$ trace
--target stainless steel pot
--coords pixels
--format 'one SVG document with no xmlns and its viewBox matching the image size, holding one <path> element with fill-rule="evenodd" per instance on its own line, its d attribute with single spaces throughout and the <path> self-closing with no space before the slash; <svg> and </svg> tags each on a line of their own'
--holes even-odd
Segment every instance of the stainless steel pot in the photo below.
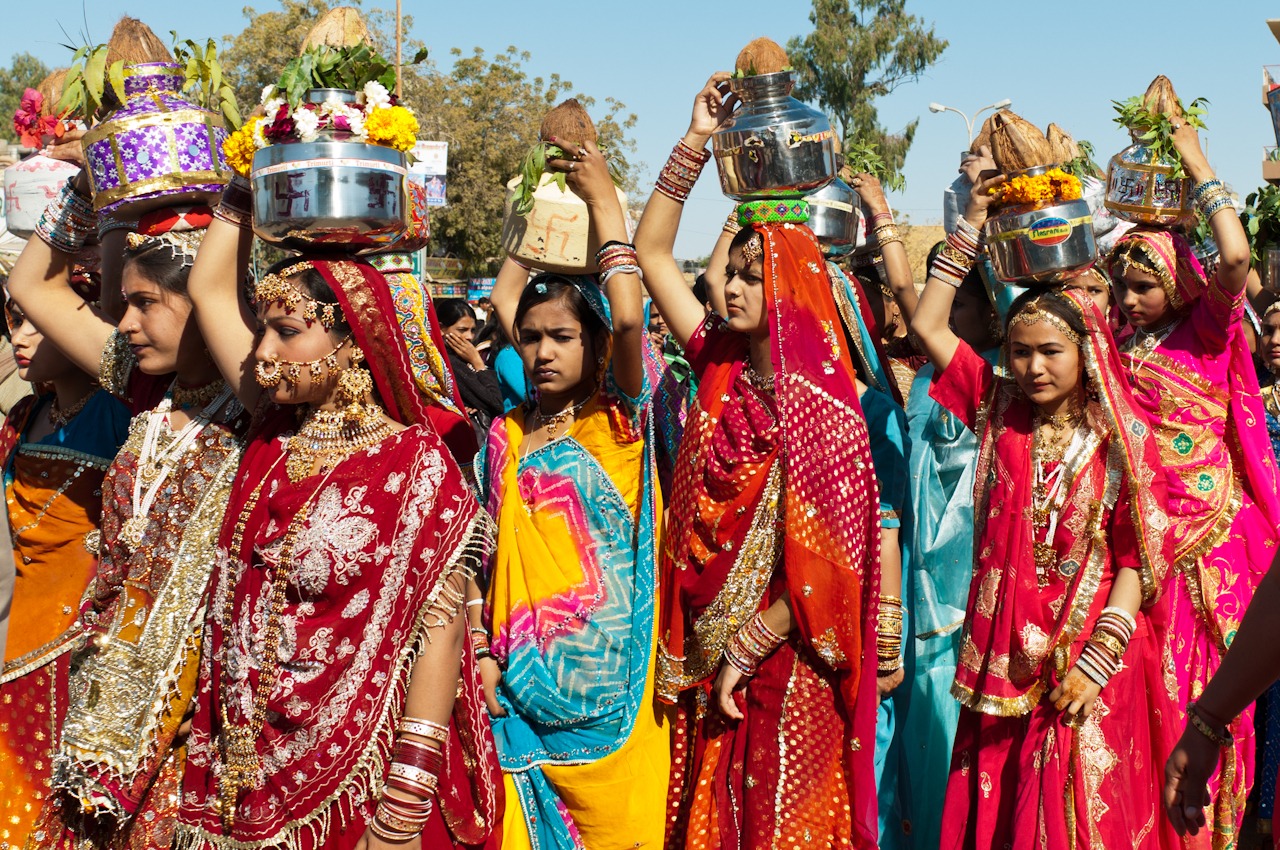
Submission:
<svg viewBox="0 0 1280 850">
<path fill-rule="evenodd" d="M 984 230 L 994 273 L 1002 282 L 1045 283 L 1068 280 L 1086 271 L 1096 259 L 1096 245 L 1088 203 L 1081 199 L 1041 205 L 1021 205 L 998 209 L 987 220 Z M 1043 166 L 1017 172 L 1009 176 L 1037 176 L 1056 166 Z"/>
<path fill-rule="evenodd" d="M 1266 248 L 1263 253 L 1262 269 L 1260 275 L 1264 287 L 1273 292 L 1280 292 L 1280 248 Z"/>
<path fill-rule="evenodd" d="M 810 207 L 808 226 L 820 242 L 826 256 L 842 256 L 854 250 L 860 232 L 864 232 L 862 225 L 863 215 L 860 197 L 856 191 L 842 180 L 837 178 L 820 190 L 805 197 Z"/>
<path fill-rule="evenodd" d="M 1150 224 L 1167 227 L 1179 226 L 1188 229 L 1194 227 L 1196 219 L 1195 205 L 1191 198 L 1192 182 L 1190 178 L 1173 179 L 1172 175 L 1175 167 L 1173 162 L 1156 158 L 1148 147 L 1136 143 L 1113 157 L 1108 166 L 1108 181 L 1105 205 L 1118 218 L 1138 224 Z"/>
<path fill-rule="evenodd" d="M 738 200 L 777 197 L 793 197 L 812 193 L 832 181 L 837 173 L 833 131 L 826 116 L 789 95 L 795 84 L 795 72 L 780 72 L 731 80 L 729 88 L 742 99 L 742 106 L 726 126 L 713 135 L 712 144 L 724 194 Z"/>
<path fill-rule="evenodd" d="M 409 226 L 410 210 L 406 187 L 407 160 L 404 154 L 392 148 L 373 144 L 336 140 L 322 136 L 317 141 L 274 144 L 255 153 L 251 174 L 253 190 L 253 230 L 264 241 L 297 250 L 328 250 L 356 253 L 383 250 L 400 238 Z"/>
</svg>

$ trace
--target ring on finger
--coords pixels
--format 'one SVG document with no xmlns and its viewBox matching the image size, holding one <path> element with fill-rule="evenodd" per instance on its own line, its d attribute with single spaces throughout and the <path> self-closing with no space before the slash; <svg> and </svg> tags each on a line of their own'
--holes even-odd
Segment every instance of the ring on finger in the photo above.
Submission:
<svg viewBox="0 0 1280 850">
<path fill-rule="evenodd" d="M 572 171 L 576 170 L 576 168 L 577 162 L 571 162 L 568 168 Z"/>
</svg>

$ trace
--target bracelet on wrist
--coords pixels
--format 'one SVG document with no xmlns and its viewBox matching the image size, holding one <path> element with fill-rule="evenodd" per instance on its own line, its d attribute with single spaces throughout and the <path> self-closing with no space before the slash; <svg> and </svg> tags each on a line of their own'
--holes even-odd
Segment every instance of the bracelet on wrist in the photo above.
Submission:
<svg viewBox="0 0 1280 850">
<path fill-rule="evenodd" d="M 1189 722 L 1202 734 L 1221 748 L 1231 747 L 1234 742 L 1229 723 L 1220 730 L 1215 729 L 1210 724 L 1199 712 L 1195 701 L 1187 703 L 1186 710 Z"/>
</svg>

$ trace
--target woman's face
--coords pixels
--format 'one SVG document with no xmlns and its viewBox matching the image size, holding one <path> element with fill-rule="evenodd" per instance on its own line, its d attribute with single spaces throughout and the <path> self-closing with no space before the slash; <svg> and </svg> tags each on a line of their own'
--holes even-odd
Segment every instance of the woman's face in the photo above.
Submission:
<svg viewBox="0 0 1280 850">
<path fill-rule="evenodd" d="M 750 334 L 768 334 L 768 320 L 765 304 L 763 278 L 763 257 L 758 257 L 748 265 L 740 249 L 731 250 L 727 270 L 728 279 L 725 286 L 726 322 L 729 329 Z"/>
<path fill-rule="evenodd" d="M 21 380 L 37 383 L 51 382 L 63 378 L 77 369 L 52 342 L 48 341 L 24 315 L 16 303 L 10 302 L 8 308 L 8 318 L 17 370 Z"/>
<path fill-rule="evenodd" d="M 1161 324 L 1172 310 L 1166 293 L 1159 281 L 1153 276 L 1129 265 L 1122 276 L 1116 279 L 1115 288 L 1115 296 L 1121 310 L 1130 324 L 1139 329 Z"/>
<path fill-rule="evenodd" d="M 463 336 L 468 341 L 473 340 L 474 333 L 476 326 L 476 319 L 470 316 L 465 314 L 452 324 L 446 327 L 441 327 L 442 334 L 453 333 L 457 333 Z"/>
<path fill-rule="evenodd" d="M 1266 316 L 1262 323 L 1263 333 L 1259 341 L 1260 351 L 1266 365 L 1274 373 L 1280 375 L 1280 312 L 1272 312 Z"/>
<path fill-rule="evenodd" d="M 528 378 L 541 394 L 552 397 L 569 396 L 579 398 L 595 378 L 597 341 L 591 338 L 576 315 L 563 299 L 556 298 L 535 305 L 526 311 L 519 324 L 517 345 Z"/>
<path fill-rule="evenodd" d="M 1097 306 L 1103 316 L 1107 317 L 1111 303 L 1111 295 L 1109 287 L 1094 273 L 1088 272 L 1070 281 L 1067 286 L 1071 288 L 1083 290 Z"/>
<path fill-rule="evenodd" d="M 1019 387 L 1029 399 L 1050 414 L 1056 413 L 1077 392 L 1081 382 L 1081 364 L 1079 348 L 1056 327 L 1045 320 L 1033 324 L 1015 323 L 1010 330 L 1010 366 Z"/>
<path fill-rule="evenodd" d="M 184 296 L 169 292 L 139 272 L 133 263 L 125 265 L 122 278 L 127 309 L 117 328 L 127 337 L 142 372 L 153 375 L 184 371 L 205 361 L 204 344 L 196 323 L 191 316 L 191 302 Z"/>
<path fill-rule="evenodd" d="M 341 344 L 341 348 L 336 353 L 336 363 L 339 370 L 350 367 L 353 343 L 347 336 L 326 330 L 319 321 L 308 323 L 296 308 L 291 314 L 281 304 L 273 303 L 266 308 L 259 307 L 259 338 L 254 353 L 255 359 L 271 373 L 273 360 L 284 377 L 267 390 L 273 403 L 290 405 L 307 404 L 318 407 L 334 400 L 337 393 L 338 373 L 326 365 L 314 363 L 323 360 Z M 289 380 L 287 363 L 315 364 L 301 368 L 296 384 Z"/>
<path fill-rule="evenodd" d="M 956 335 L 976 351 L 982 351 L 998 342 L 992 332 L 995 311 L 985 294 L 980 298 L 972 296 L 962 288 L 957 288 L 950 312 L 950 323 Z"/>
</svg>

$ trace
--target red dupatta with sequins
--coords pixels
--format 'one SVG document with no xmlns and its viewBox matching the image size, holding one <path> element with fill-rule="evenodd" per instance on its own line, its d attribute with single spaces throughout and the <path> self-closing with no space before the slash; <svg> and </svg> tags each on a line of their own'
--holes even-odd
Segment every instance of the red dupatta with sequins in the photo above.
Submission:
<svg viewBox="0 0 1280 850">
<path fill-rule="evenodd" d="M 837 673 L 844 714 L 852 725 L 851 740 L 862 742 L 845 762 L 856 846 L 874 846 L 877 827 L 871 753 L 875 726 L 874 665 L 863 661 L 873 651 L 879 587 L 879 526 L 878 497 L 865 421 L 859 403 L 854 369 L 847 351 L 821 251 L 808 228 L 784 224 L 755 226 L 764 239 L 764 298 L 769 318 L 775 393 L 772 398 L 749 387 L 743 374 L 747 359 L 747 337 L 720 329 L 691 345 L 691 358 L 700 372 L 696 406 L 690 413 L 675 475 L 662 583 L 664 651 L 659 693 L 672 700 L 676 691 L 706 682 L 718 670 L 720 649 L 732 630 L 716 628 L 705 614 L 727 588 L 743 598 L 727 607 L 731 625 L 740 625 L 764 603 L 763 588 L 773 571 L 772 551 L 758 553 L 767 572 L 754 585 L 736 590 L 738 551 L 755 537 L 752 527 L 764 502 L 777 493 L 781 539 L 776 544 L 802 642 Z"/>
<path fill-rule="evenodd" d="M 363 834 L 380 794 L 414 663 L 440 616 L 433 609 L 452 597 L 448 578 L 485 557 L 491 527 L 431 422 L 413 376 L 386 283 L 374 268 L 353 262 L 315 259 L 312 263 L 334 290 L 390 416 L 408 428 L 339 464 L 331 473 L 292 482 L 284 471 L 285 440 L 296 422 L 291 409 L 276 409 L 259 424 L 243 459 L 223 526 L 183 795 L 178 847 L 284 847 L 300 850 L 353 848 Z M 423 846 L 483 845 L 502 813 L 501 780 L 474 654 L 466 644 L 437 797 L 439 817 L 429 824 Z M 281 665 L 257 745 L 263 770 L 237 798 L 234 827 L 220 815 L 224 766 L 223 711 L 231 724 L 246 725 L 258 681 L 265 625 L 258 613 L 270 598 L 273 569 L 286 530 L 303 512 L 282 616 Z M 226 550 L 241 526 L 240 551 Z"/>
</svg>

